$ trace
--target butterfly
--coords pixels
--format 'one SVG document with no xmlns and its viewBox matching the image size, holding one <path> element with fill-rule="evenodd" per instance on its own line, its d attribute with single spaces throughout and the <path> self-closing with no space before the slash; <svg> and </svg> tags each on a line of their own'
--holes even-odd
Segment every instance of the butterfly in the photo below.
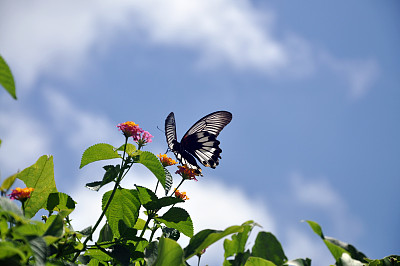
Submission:
<svg viewBox="0 0 400 266">
<path fill-rule="evenodd" d="M 201 169 L 197 163 L 196 159 L 202 164 L 207 167 L 215 168 L 219 164 L 220 154 L 222 151 L 219 147 L 220 142 L 216 139 L 217 137 L 224 127 L 230 123 L 232 119 L 232 113 L 225 111 L 217 111 L 205 116 L 195 123 L 186 133 L 180 142 L 177 142 L 175 117 L 173 111 L 168 115 L 165 121 L 165 133 L 168 147 L 175 155 L 177 159 L 182 165 L 186 165 L 189 169 L 194 169 L 196 173 L 201 175 Z"/>
</svg>

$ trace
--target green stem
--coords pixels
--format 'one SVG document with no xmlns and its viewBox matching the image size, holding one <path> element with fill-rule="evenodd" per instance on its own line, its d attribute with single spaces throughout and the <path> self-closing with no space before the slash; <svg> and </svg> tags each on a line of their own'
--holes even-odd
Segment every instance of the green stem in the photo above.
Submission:
<svg viewBox="0 0 400 266">
<path fill-rule="evenodd" d="M 183 183 L 186 179 L 182 178 L 181 182 L 179 184 L 175 189 L 170 196 L 173 196 L 174 194 Z"/>
<path fill-rule="evenodd" d="M 99 225 L 107 210 L 113 198 L 121 180 L 122 180 L 123 170 L 122 172 L 123 167 L 121 166 L 121 170 L 119 174 L 111 195 L 106 204 L 100 216 L 95 225 L 91 231 L 90 235 L 87 237 L 83 243 L 83 246 L 82 250 L 77 251 L 72 261 L 74 263 L 82 251 L 86 249 L 87 245 L 87 242 L 91 239 L 93 234 Z M 126 146 L 126 145 L 128 141 L 128 137 L 125 137 L 125 142 L 123 154 L 122 162 L 122 166 L 125 162 Z"/>
</svg>

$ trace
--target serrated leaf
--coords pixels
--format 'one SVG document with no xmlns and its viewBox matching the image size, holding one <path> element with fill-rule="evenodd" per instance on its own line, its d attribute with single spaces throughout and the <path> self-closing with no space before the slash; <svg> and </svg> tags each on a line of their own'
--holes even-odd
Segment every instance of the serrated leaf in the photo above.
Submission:
<svg viewBox="0 0 400 266">
<path fill-rule="evenodd" d="M 109 144 L 104 143 L 100 143 L 92 146 L 86 149 L 83 154 L 81 159 L 81 163 L 79 168 L 81 168 L 85 166 L 90 163 L 97 161 L 104 160 L 119 158 L 121 158 L 120 156 L 113 146 Z"/>
<path fill-rule="evenodd" d="M 3 57 L 0 54 L 0 83 L 6 90 L 14 99 L 17 99 L 15 87 L 14 79 L 11 71 L 9 67 Z"/>
<path fill-rule="evenodd" d="M 250 220 L 242 224 L 243 228 L 243 231 L 236 234 L 232 235 L 231 240 L 229 239 L 225 239 L 224 242 L 224 250 L 225 250 L 224 254 L 225 260 L 229 257 L 236 255 L 235 260 L 236 261 L 240 261 L 239 265 L 240 264 L 244 264 L 247 259 L 247 253 L 244 257 L 246 244 L 251 231 L 254 227 L 259 225 Z"/>
<path fill-rule="evenodd" d="M 139 162 L 148 168 L 156 177 L 160 182 L 164 189 L 165 189 L 165 182 L 166 178 L 164 168 L 157 157 L 152 153 L 150 152 L 145 151 L 140 153 L 140 158 Z"/>
<path fill-rule="evenodd" d="M 103 181 L 102 183 L 102 181 L 97 181 L 89 183 L 88 183 L 84 186 L 87 188 L 94 191 L 98 191 L 102 186 Z"/>
<path fill-rule="evenodd" d="M 306 221 L 310 226 L 315 233 L 320 236 L 320 237 L 326 245 L 336 261 L 339 261 L 343 253 L 348 253 L 348 251 L 347 251 L 341 247 L 333 243 L 326 239 L 322 231 L 322 230 L 321 226 L 317 223 L 313 221 Z"/>
<path fill-rule="evenodd" d="M 156 202 L 158 199 L 158 198 L 154 192 L 149 189 L 145 187 L 139 186 L 136 185 L 136 189 L 137 189 L 140 202 L 147 210 L 146 205 L 152 202 Z"/>
<path fill-rule="evenodd" d="M 75 204 L 76 202 L 68 195 L 64 193 L 58 192 L 54 193 L 51 193 L 48 198 L 46 206 L 46 210 L 52 211 L 56 211 L 63 214 L 61 216 L 65 217 L 71 213 L 75 208 Z"/>
<path fill-rule="evenodd" d="M 170 238 L 176 241 L 180 238 L 180 233 L 177 229 L 165 227 L 163 229 L 162 227 L 163 236 L 166 238 Z"/>
<path fill-rule="evenodd" d="M 0 251 L 1 249 L 0 255 L 0 259 L 1 261 L 9 264 L 9 265 L 13 265 L 26 264 L 27 258 L 25 254 L 20 250 L 21 249 L 16 247 L 10 242 L 4 241 L 0 241 Z M 20 259 L 17 258 L 19 257 Z"/>
<path fill-rule="evenodd" d="M 63 226 L 64 226 L 63 222 L 63 218 L 59 215 L 52 215 L 54 216 L 50 216 L 46 222 L 46 225 L 48 225 L 48 227 L 45 233 L 44 232 L 44 236 L 48 236 L 61 237 L 63 233 Z"/>
<path fill-rule="evenodd" d="M 15 173 L 4 180 L 0 188 L 0 190 L 5 192 L 6 194 L 7 192 L 13 184 L 14 183 L 16 178 L 17 178 L 18 173 Z"/>
<path fill-rule="evenodd" d="M 259 257 L 249 257 L 245 264 L 245 266 L 275 266 L 277 265 L 272 262 Z"/>
<path fill-rule="evenodd" d="M 179 198 L 173 197 L 164 197 L 160 199 L 158 199 L 158 198 L 154 192 L 147 188 L 139 186 L 136 186 L 137 189 L 139 193 L 139 198 L 141 203 L 146 209 L 147 210 L 158 210 L 164 207 L 172 205 L 180 202 L 184 202 L 184 200 Z"/>
<path fill-rule="evenodd" d="M 116 150 L 121 151 L 123 152 L 125 148 L 125 152 L 130 156 L 134 155 L 134 154 L 137 150 L 136 146 L 130 143 L 127 143 L 126 145 L 126 149 L 125 146 L 125 144 L 121 146 Z"/>
<path fill-rule="evenodd" d="M 37 237 L 30 240 L 29 241 L 30 246 L 32 250 L 35 260 L 35 265 L 39 265 L 40 266 L 45 265 L 47 254 L 47 247 L 46 243 L 44 239 L 40 237 Z"/>
<path fill-rule="evenodd" d="M 351 256 L 351 258 L 358 260 L 362 262 L 366 262 L 365 259 L 367 256 L 363 253 L 359 251 L 352 245 L 341 241 L 331 237 L 325 236 L 325 240 L 326 240 L 337 246 L 338 246 L 348 251 Z"/>
<path fill-rule="evenodd" d="M 12 213 L 13 213 L 18 216 L 23 217 L 23 213 L 20 207 L 17 206 L 14 201 L 9 199 L 9 198 L 4 197 L 0 197 L 0 210 L 2 211 L 6 211 Z"/>
<path fill-rule="evenodd" d="M 146 221 L 140 218 L 138 218 L 136 223 L 134 227 L 134 229 L 140 230 L 144 230 L 145 228 Z"/>
<path fill-rule="evenodd" d="M 151 266 L 154 265 L 157 259 L 158 255 L 158 241 L 154 241 L 150 243 L 149 244 L 146 248 L 144 254 L 144 258 L 147 264 L 147 265 Z"/>
<path fill-rule="evenodd" d="M 115 237 L 119 237 L 120 236 L 118 228 L 119 220 L 123 220 L 125 224 L 129 227 L 133 227 L 135 225 L 138 218 L 140 206 L 140 202 L 138 198 L 138 194 L 136 190 L 122 189 L 117 189 L 113 198 L 105 214 L 107 218 L 109 224 Z M 103 210 L 111 195 L 112 191 L 108 191 L 103 195 L 102 206 Z"/>
<path fill-rule="evenodd" d="M 18 173 L 17 177 L 24 182 L 27 187 L 35 188 L 30 197 L 25 201 L 25 215 L 29 218 L 33 217 L 40 209 L 45 207 L 47 200 L 48 196 L 53 192 L 57 192 L 57 190 L 54 178 L 54 170 L 53 157 L 45 155 L 39 158 L 36 163 L 29 167 Z"/>
<path fill-rule="evenodd" d="M 173 179 L 171 173 L 167 170 L 168 169 L 164 167 L 165 175 L 166 178 L 165 183 L 165 195 L 167 195 L 171 189 L 173 184 Z"/>
<path fill-rule="evenodd" d="M 215 230 L 209 229 L 203 230 L 198 233 L 191 238 L 188 246 L 184 249 L 185 255 L 186 260 L 193 256 L 198 254 L 212 244 L 225 237 L 228 235 L 235 233 L 242 232 L 244 228 L 243 226 L 231 226 L 222 231 L 220 230 Z"/>
<path fill-rule="evenodd" d="M 111 228 L 107 222 L 103 227 L 100 232 L 99 237 L 97 242 L 99 243 L 108 241 L 112 241 L 113 240 L 113 236 Z"/>
<path fill-rule="evenodd" d="M 164 223 L 167 227 L 174 228 L 178 230 L 185 235 L 189 237 L 193 237 L 193 224 L 191 219 L 188 213 L 184 209 L 175 207 L 173 207 L 167 211 L 163 216 L 154 218 L 158 221 Z"/>
<path fill-rule="evenodd" d="M 252 256 L 262 258 L 272 262 L 278 265 L 280 265 L 287 261 L 287 257 L 285 256 L 284 252 L 280 243 L 272 233 L 263 231 L 258 233 L 255 243 L 252 249 Z"/>
<path fill-rule="evenodd" d="M 339 260 L 340 261 L 336 264 L 343 266 L 364 266 L 365 264 L 358 260 L 353 259 L 349 254 L 345 253 L 343 253 Z"/>
<path fill-rule="evenodd" d="M 183 256 L 184 253 L 182 249 L 179 244 L 175 241 L 171 239 L 167 238 L 161 238 L 159 242 L 158 249 L 158 256 L 156 261 L 153 265 L 157 266 L 172 265 L 180 266 L 184 266 L 186 265 L 185 260 Z"/>
</svg>

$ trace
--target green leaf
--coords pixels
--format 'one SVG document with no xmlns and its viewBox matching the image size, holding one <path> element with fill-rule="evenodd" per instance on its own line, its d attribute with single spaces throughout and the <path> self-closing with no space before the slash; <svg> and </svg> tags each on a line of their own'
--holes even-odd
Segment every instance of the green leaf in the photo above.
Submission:
<svg viewBox="0 0 400 266">
<path fill-rule="evenodd" d="M 136 146 L 130 143 L 127 143 L 126 146 L 125 152 L 130 156 L 134 155 L 137 150 Z M 116 150 L 124 152 L 122 151 L 124 151 L 125 144 L 121 146 Z"/>
<path fill-rule="evenodd" d="M 156 261 L 153 265 L 157 266 L 172 265 L 180 266 L 184 266 L 186 265 L 185 260 L 183 256 L 184 253 L 182 249 L 179 244 L 175 241 L 169 238 L 161 238 L 159 242 L 158 249 L 158 256 Z"/>
<path fill-rule="evenodd" d="M 47 247 L 46 243 L 44 239 L 40 237 L 36 237 L 30 240 L 29 239 L 29 243 L 33 253 L 35 260 L 35 265 L 41 266 L 43 265 L 44 266 L 46 261 L 47 253 Z"/>
<path fill-rule="evenodd" d="M 325 236 L 325 240 L 326 240 L 333 244 L 342 248 L 348 252 L 350 254 L 351 258 L 358 260 L 362 262 L 366 262 L 365 259 L 367 256 L 363 253 L 359 251 L 352 245 L 341 241 L 333 238 L 331 237 Z"/>
<path fill-rule="evenodd" d="M 189 237 L 193 237 L 193 224 L 191 219 L 188 213 L 184 209 L 175 207 L 171 207 L 163 216 L 154 218 L 160 222 L 164 223 L 167 227 L 174 228 L 178 230 L 185 235 Z"/>
<path fill-rule="evenodd" d="M 321 237 L 323 240 L 324 238 L 324 236 L 322 232 L 322 229 L 319 224 L 313 221 L 307 220 L 306 221 L 315 233 Z"/>
<path fill-rule="evenodd" d="M 61 237 L 63 234 L 63 218 L 59 215 L 51 215 L 46 222 L 46 225 L 48 225 L 48 227 L 45 233 L 44 232 L 44 236 L 48 236 Z"/>
<path fill-rule="evenodd" d="M 52 192 L 57 192 L 57 190 L 54 178 L 54 170 L 53 157 L 45 155 L 40 157 L 36 163 L 29 167 L 18 173 L 17 177 L 24 182 L 27 187 L 35 188 L 31 195 L 32 196 L 25 201 L 25 215 L 29 218 L 33 217 L 40 209 L 45 207 L 48 197 Z"/>
<path fill-rule="evenodd" d="M 13 236 L 17 236 L 25 239 L 28 236 L 42 236 L 46 230 L 46 225 L 40 222 L 36 221 L 37 222 L 33 222 L 25 224 L 20 225 L 13 228 L 13 232 L 16 234 Z"/>
<path fill-rule="evenodd" d="M 224 231 L 207 229 L 201 231 L 195 235 L 191 238 L 188 246 L 184 249 L 185 253 L 185 258 L 186 260 L 190 258 L 195 255 L 200 254 L 201 252 L 212 244 L 225 237 L 228 235 L 240 232 L 242 232 L 244 228 L 243 226 L 232 226 L 225 229 Z"/>
<path fill-rule="evenodd" d="M 105 214 L 107 218 L 109 224 L 115 237 L 120 237 L 118 226 L 119 220 L 123 220 L 125 224 L 129 227 L 133 227 L 135 225 L 138 218 L 140 206 L 140 202 L 138 198 L 138 194 L 136 190 L 121 189 L 117 189 L 113 198 Z M 106 204 L 111 195 L 112 191 L 108 191 L 103 196 L 102 205 L 103 211 Z"/>
<path fill-rule="evenodd" d="M 137 189 L 139 193 L 139 198 L 141 203 L 146 209 L 147 210 L 158 210 L 164 207 L 168 206 L 173 205 L 180 202 L 184 202 L 184 200 L 179 198 L 173 197 L 164 197 L 160 199 L 158 199 L 158 198 L 154 192 L 147 188 L 139 186 L 136 186 Z"/>
<path fill-rule="evenodd" d="M 225 260 L 229 257 L 234 255 L 237 254 L 243 254 L 245 251 L 246 244 L 251 231 L 257 224 L 252 221 L 248 221 L 242 224 L 243 228 L 243 231 L 236 234 L 232 235 L 232 239 L 225 239 L 224 242 L 224 250 L 225 250 L 224 254 Z M 247 259 L 245 258 L 243 257 L 243 259 Z"/>
<path fill-rule="evenodd" d="M 165 194 L 166 196 L 171 189 L 173 184 L 173 179 L 171 174 L 167 169 L 165 166 L 164 169 L 166 178 L 165 185 Z"/>
<path fill-rule="evenodd" d="M 310 226 L 315 233 L 321 237 L 321 238 L 324 242 L 335 259 L 337 262 L 340 259 L 343 253 L 348 253 L 346 250 L 339 246 L 331 242 L 325 238 L 321 228 L 319 224 L 313 221 L 306 221 Z"/>
<path fill-rule="evenodd" d="M 9 199 L 9 198 L 4 197 L 0 197 L 0 210 L 15 214 L 16 216 L 23 217 L 23 214 L 21 208 L 16 205 L 14 201 Z"/>
<path fill-rule="evenodd" d="M 370 260 L 372 259 L 366 259 L 367 262 L 368 260 L 368 265 L 371 266 L 400 266 L 400 256 L 396 255 L 391 255 L 386 257 L 385 257 L 382 259 Z"/>
<path fill-rule="evenodd" d="M 165 189 L 165 185 L 166 177 L 165 173 L 164 168 L 157 157 L 152 153 L 150 152 L 145 151 L 140 153 L 140 160 L 139 162 L 148 168 L 156 177 L 160 182 L 164 189 Z"/>
<path fill-rule="evenodd" d="M 4 265 L 25 265 L 27 260 L 27 257 L 19 247 L 15 247 L 11 242 L 4 241 L 0 241 L 0 263 Z"/>
<path fill-rule="evenodd" d="M 17 99 L 15 87 L 14 79 L 10 69 L 3 57 L 0 54 L 0 83 L 6 90 L 14 99 Z"/>
<path fill-rule="evenodd" d="M 119 265 L 124 265 L 128 266 L 129 265 L 130 257 L 130 253 L 129 249 L 125 246 L 118 244 L 111 246 L 111 251 L 110 255 L 119 262 Z"/>
<path fill-rule="evenodd" d="M 149 244 L 146 248 L 144 254 L 144 258 L 147 264 L 147 265 L 151 266 L 154 265 L 157 259 L 158 255 L 158 241 L 154 241 L 150 243 Z"/>
<path fill-rule="evenodd" d="M 106 171 L 103 177 L 103 180 L 101 181 L 97 181 L 89 183 L 88 182 L 85 186 L 89 189 L 95 191 L 99 191 L 101 187 L 115 180 L 118 176 L 121 170 L 120 165 L 115 166 L 113 165 L 107 165 L 102 168 L 106 170 Z"/>
<path fill-rule="evenodd" d="M 259 232 L 255 241 L 255 243 L 252 249 L 252 256 L 262 258 L 270 261 L 278 265 L 280 265 L 287 261 L 287 257 L 285 256 L 284 252 L 280 243 L 272 233 L 268 232 Z"/>
<path fill-rule="evenodd" d="M 163 227 L 162 230 L 162 235 L 166 238 L 170 238 L 176 241 L 180 238 L 180 233 L 177 229 L 165 227 Z"/>
<path fill-rule="evenodd" d="M 146 221 L 140 218 L 138 218 L 136 223 L 134 227 L 134 229 L 140 230 L 144 230 L 145 228 Z"/>
<path fill-rule="evenodd" d="M 112 241 L 113 240 L 113 236 L 111 228 L 107 222 L 103 227 L 100 232 L 99 237 L 97 242 L 99 243 L 108 241 Z"/>
<path fill-rule="evenodd" d="M 311 266 L 311 259 L 307 258 L 305 259 L 299 259 L 291 260 L 283 264 L 283 265 L 287 266 L 285 265 L 296 266 Z"/>
<path fill-rule="evenodd" d="M 112 145 L 104 143 L 100 143 L 92 146 L 86 149 L 82 156 L 81 161 L 80 168 L 81 168 L 88 164 L 96 161 L 112 159 L 119 158 L 121 158 L 117 151 L 115 149 Z"/>
<path fill-rule="evenodd" d="M 273 262 L 266 260 L 262 258 L 256 257 L 249 257 L 245 264 L 245 266 L 277 266 Z"/>
<path fill-rule="evenodd" d="M 136 186 L 136 188 L 138 192 L 139 199 L 141 204 L 147 209 L 145 205 L 146 205 L 152 202 L 156 202 L 158 199 L 158 198 L 154 192 L 149 189 L 145 187 L 140 186 Z"/>
<path fill-rule="evenodd" d="M 7 193 L 7 192 L 14 183 L 16 178 L 17 178 L 18 173 L 15 173 L 4 180 L 0 188 L 0 190 L 6 193 Z"/>
<path fill-rule="evenodd" d="M 56 211 L 62 214 L 63 218 L 64 218 L 72 212 L 75 208 L 75 204 L 76 202 L 68 195 L 64 193 L 59 192 L 55 192 L 50 194 L 47 201 L 46 210 L 51 211 Z"/>
</svg>

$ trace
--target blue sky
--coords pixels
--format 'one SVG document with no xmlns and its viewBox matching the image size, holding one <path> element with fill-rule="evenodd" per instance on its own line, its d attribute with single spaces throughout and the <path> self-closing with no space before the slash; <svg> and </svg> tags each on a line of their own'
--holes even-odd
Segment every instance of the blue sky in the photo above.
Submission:
<svg viewBox="0 0 400 266">
<path fill-rule="evenodd" d="M 179 139 L 198 118 L 217 110 L 227 110 L 233 113 L 233 120 L 220 134 L 222 159 L 217 169 L 203 169 L 204 177 L 183 187 L 191 198 L 186 205 L 193 218 L 196 231 L 206 228 L 222 229 L 252 219 L 277 235 L 290 259 L 309 256 L 317 265 L 334 263 L 323 244 L 301 220 L 308 219 L 320 222 L 325 234 L 353 244 L 372 259 L 400 252 L 399 234 L 400 136 L 400 50 L 400 4 L 396 1 L 339 1 L 331 2 L 309 1 L 180 1 L 122 1 L 81 2 L 75 1 L 62 2 L 40 1 L 29 3 L 18 1 L 2 1 L 0 5 L 0 52 L 10 65 L 16 80 L 19 101 L 14 101 L 4 91 L 0 93 L 0 136 L 3 141 L 0 151 L 0 170 L 3 178 L 34 163 L 43 154 L 54 154 L 56 180 L 59 191 L 70 193 L 79 204 L 75 215 L 90 224 L 100 208 L 93 208 L 101 194 L 84 190 L 83 185 L 100 177 L 100 163 L 78 170 L 81 153 L 92 144 L 105 142 L 118 146 L 123 140 L 115 125 L 130 119 L 154 135 L 154 142 L 146 148 L 157 154 L 166 150 L 165 136 L 156 127 L 163 128 L 165 118 L 171 111 L 175 112 Z M 137 183 L 155 187 L 155 180 L 141 167 L 125 180 L 125 187 Z M 218 248 L 204 257 L 204 263 L 217 264 L 223 256 Z"/>
</svg>

